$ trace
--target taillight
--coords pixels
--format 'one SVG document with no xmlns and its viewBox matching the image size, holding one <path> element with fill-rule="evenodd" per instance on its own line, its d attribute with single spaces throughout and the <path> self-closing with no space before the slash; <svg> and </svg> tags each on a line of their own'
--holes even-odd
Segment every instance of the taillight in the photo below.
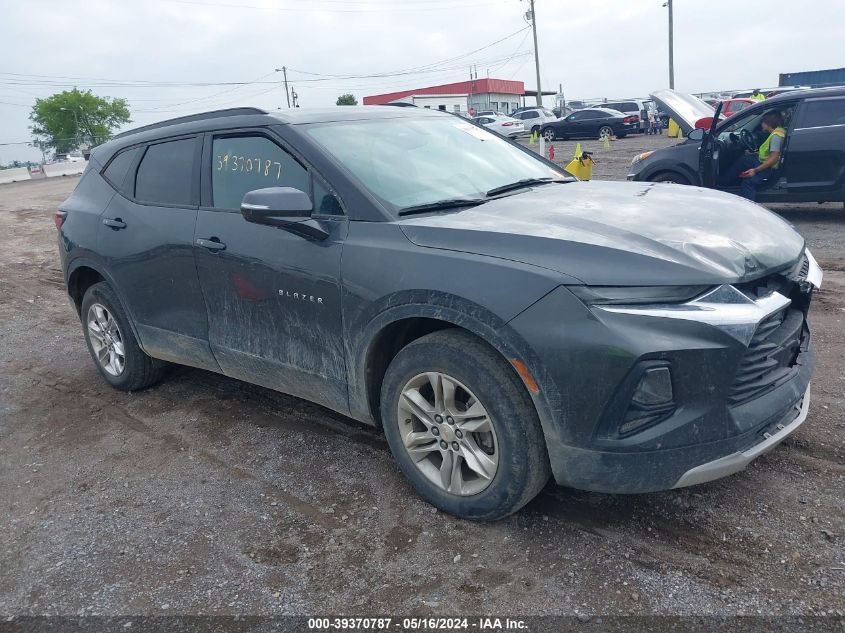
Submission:
<svg viewBox="0 0 845 633">
<path fill-rule="evenodd" d="M 55 212 L 54 218 L 54 222 L 57 230 L 60 230 L 67 216 L 67 212 L 59 210 Z"/>
<path fill-rule="evenodd" d="M 622 120 L 626 123 L 633 123 L 639 120 L 639 116 L 635 115 L 630 116 L 626 117 Z"/>
<path fill-rule="evenodd" d="M 503 121 L 502 126 L 512 126 L 513 124 L 513 122 L 504 122 Z"/>
</svg>

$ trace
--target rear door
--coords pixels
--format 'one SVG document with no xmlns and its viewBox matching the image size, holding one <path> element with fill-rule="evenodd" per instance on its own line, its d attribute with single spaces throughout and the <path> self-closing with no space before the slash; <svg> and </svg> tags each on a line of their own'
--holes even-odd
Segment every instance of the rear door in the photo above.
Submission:
<svg viewBox="0 0 845 633">
<path fill-rule="evenodd" d="M 193 255 L 193 238 L 199 200 L 199 159 L 202 146 L 201 137 L 190 135 L 156 141 L 118 154 L 106 168 L 104 175 L 118 191 L 104 212 L 98 231 L 98 249 L 134 322 L 142 347 L 153 356 L 193 366 L 216 370 L 217 366 L 208 346 L 206 312 Z"/>
<path fill-rule="evenodd" d="M 845 198 L 845 96 L 808 99 L 801 103 L 795 114 L 795 121 L 788 136 L 784 164 L 788 193 L 818 196 L 826 200 L 839 200 Z"/>
</svg>

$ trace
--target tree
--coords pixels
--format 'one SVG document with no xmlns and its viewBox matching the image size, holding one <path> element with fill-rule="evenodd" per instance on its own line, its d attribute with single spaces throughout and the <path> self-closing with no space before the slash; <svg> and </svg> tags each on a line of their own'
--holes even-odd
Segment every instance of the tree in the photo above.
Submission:
<svg viewBox="0 0 845 633">
<path fill-rule="evenodd" d="M 34 123 L 30 128 L 36 138 L 34 144 L 39 148 L 51 147 L 57 152 L 66 152 L 78 148 L 84 144 L 94 146 L 107 140 L 120 125 L 130 122 L 130 114 L 126 100 L 119 98 L 110 99 L 96 96 L 89 90 L 83 91 L 76 88 L 42 99 L 37 99 L 29 118 Z"/>
<path fill-rule="evenodd" d="M 338 97 L 336 104 L 339 106 L 350 105 L 354 106 L 359 104 L 356 98 L 353 94 L 348 93 L 342 95 Z"/>
</svg>

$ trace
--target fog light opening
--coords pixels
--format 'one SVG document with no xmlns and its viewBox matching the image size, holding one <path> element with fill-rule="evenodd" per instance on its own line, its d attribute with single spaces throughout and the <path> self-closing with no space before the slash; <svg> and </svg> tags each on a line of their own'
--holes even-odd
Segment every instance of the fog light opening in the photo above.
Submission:
<svg viewBox="0 0 845 633">
<path fill-rule="evenodd" d="M 649 368 L 644 371 L 631 398 L 631 401 L 623 420 L 618 429 L 619 435 L 624 436 L 642 430 L 667 418 L 674 412 L 675 407 L 670 368 L 663 366 Z"/>
<path fill-rule="evenodd" d="M 652 407 L 671 403 L 673 399 L 673 394 L 671 378 L 671 374 L 668 367 L 648 368 L 643 374 L 636 389 L 632 398 L 633 402 L 644 407 Z"/>
</svg>

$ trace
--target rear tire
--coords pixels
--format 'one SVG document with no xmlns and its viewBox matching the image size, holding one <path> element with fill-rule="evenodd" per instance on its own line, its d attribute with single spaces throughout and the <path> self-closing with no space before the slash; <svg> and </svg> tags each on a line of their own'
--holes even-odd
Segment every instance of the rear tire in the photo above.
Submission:
<svg viewBox="0 0 845 633">
<path fill-rule="evenodd" d="M 498 353 L 469 333 L 458 330 L 442 330 L 417 339 L 401 350 L 389 365 L 381 390 L 381 413 L 384 431 L 392 453 L 403 473 L 422 497 L 445 512 L 470 520 L 496 520 L 515 512 L 535 497 L 549 479 L 550 471 L 544 436 L 533 402 L 513 369 Z"/>
<path fill-rule="evenodd" d="M 140 349 L 126 314 L 113 288 L 105 281 L 93 285 L 85 292 L 81 306 L 81 316 L 86 343 L 90 354 L 102 376 L 113 387 L 127 391 L 140 390 L 157 382 L 162 376 L 166 363 L 153 359 Z"/>
<path fill-rule="evenodd" d="M 684 185 L 689 185 L 691 184 L 688 178 L 678 172 L 670 171 L 665 171 L 657 174 L 648 180 L 652 182 L 674 183 Z"/>
<path fill-rule="evenodd" d="M 555 130 L 552 128 L 547 128 L 541 133 L 546 141 L 549 142 L 555 141 L 557 138 Z"/>
<path fill-rule="evenodd" d="M 609 126 L 602 126 L 599 130 L 599 140 L 604 140 L 605 138 L 609 138 L 613 136 L 613 129 Z"/>
</svg>

